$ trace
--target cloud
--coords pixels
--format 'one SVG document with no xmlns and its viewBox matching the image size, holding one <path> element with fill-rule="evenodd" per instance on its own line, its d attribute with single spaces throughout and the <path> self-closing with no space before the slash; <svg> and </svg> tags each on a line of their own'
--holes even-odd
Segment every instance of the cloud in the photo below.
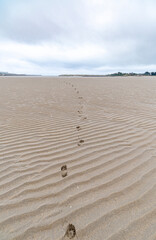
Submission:
<svg viewBox="0 0 156 240">
<path fill-rule="evenodd" d="M 5 36 L 17 41 L 22 42 L 40 42 L 45 40 L 60 41 L 62 37 L 69 37 L 73 32 L 74 28 L 78 28 L 82 24 L 81 19 L 81 12 L 80 5 L 77 1 L 65 0 L 60 1 L 56 1 L 44 0 L 46 1 L 38 0 L 28 0 L 20 1 L 14 0 L 16 1 L 12 1 L 12 4 L 6 4 L 6 8 L 4 9 L 3 16 L 5 16 L 5 20 L 2 20 L 1 25 L 1 33 Z"/>
<path fill-rule="evenodd" d="M 142 71 L 150 69 L 155 70 L 156 60 L 155 56 L 156 54 L 155 46 L 156 32 L 155 28 L 156 20 L 155 9 L 156 11 L 156 2 L 153 0 L 95 0 L 62 0 L 58 1 L 54 0 L 21 0 L 16 0 L 12 1 L 8 0 L 1 0 L 0 5 L 0 70 L 19 72 L 45 74 L 58 74 L 64 72 L 73 73 L 104 73 L 110 71 L 133 71 L 135 70 Z"/>
</svg>

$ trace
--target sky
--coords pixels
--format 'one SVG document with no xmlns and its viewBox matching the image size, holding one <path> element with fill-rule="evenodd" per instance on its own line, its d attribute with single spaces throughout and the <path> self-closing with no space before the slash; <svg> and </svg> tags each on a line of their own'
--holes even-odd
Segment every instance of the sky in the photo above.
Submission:
<svg viewBox="0 0 156 240">
<path fill-rule="evenodd" d="M 52 75 L 67 74 L 104 74 L 116 72 L 135 72 L 156 71 L 156 0 L 0 0 L 0 71 L 6 72 L 32 74 Z"/>
</svg>

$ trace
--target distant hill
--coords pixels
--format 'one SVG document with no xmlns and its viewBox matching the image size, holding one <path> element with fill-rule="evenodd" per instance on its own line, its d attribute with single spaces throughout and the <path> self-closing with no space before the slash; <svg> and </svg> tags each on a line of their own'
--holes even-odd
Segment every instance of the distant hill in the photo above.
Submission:
<svg viewBox="0 0 156 240">
<path fill-rule="evenodd" d="M 40 75 L 32 75 L 22 74 L 18 74 L 5 72 L 0 72 L 0 76 L 42 76 Z"/>
</svg>

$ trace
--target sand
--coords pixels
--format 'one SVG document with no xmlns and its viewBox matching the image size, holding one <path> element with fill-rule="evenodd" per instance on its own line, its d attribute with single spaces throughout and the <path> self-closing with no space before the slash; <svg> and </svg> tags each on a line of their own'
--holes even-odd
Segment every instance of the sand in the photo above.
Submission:
<svg viewBox="0 0 156 240">
<path fill-rule="evenodd" d="M 0 77 L 0 240 L 61 240 L 66 239 L 91 240 L 156 240 L 156 110 L 156 78 L 152 77 L 77 78 L 23 77 Z M 69 224 L 75 227 L 74 236 L 70 235 L 68 228 Z"/>
</svg>

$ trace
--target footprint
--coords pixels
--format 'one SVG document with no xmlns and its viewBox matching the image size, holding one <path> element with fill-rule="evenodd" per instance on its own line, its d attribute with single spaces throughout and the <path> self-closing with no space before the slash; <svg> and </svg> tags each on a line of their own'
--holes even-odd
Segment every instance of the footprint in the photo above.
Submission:
<svg viewBox="0 0 156 240">
<path fill-rule="evenodd" d="M 75 238 L 76 234 L 76 229 L 74 225 L 73 224 L 69 224 L 67 227 L 66 233 L 65 233 L 64 237 L 66 237 L 70 239 L 71 239 Z"/>
<path fill-rule="evenodd" d="M 78 113 L 81 114 L 82 114 L 82 111 L 78 110 Z"/>
<path fill-rule="evenodd" d="M 84 140 L 80 140 L 78 144 L 78 146 L 81 146 L 84 142 Z"/>
<path fill-rule="evenodd" d="M 61 168 L 61 173 L 63 178 L 67 176 L 67 165 L 63 165 Z"/>
<path fill-rule="evenodd" d="M 76 127 L 78 131 L 82 128 L 79 126 Z"/>
</svg>

